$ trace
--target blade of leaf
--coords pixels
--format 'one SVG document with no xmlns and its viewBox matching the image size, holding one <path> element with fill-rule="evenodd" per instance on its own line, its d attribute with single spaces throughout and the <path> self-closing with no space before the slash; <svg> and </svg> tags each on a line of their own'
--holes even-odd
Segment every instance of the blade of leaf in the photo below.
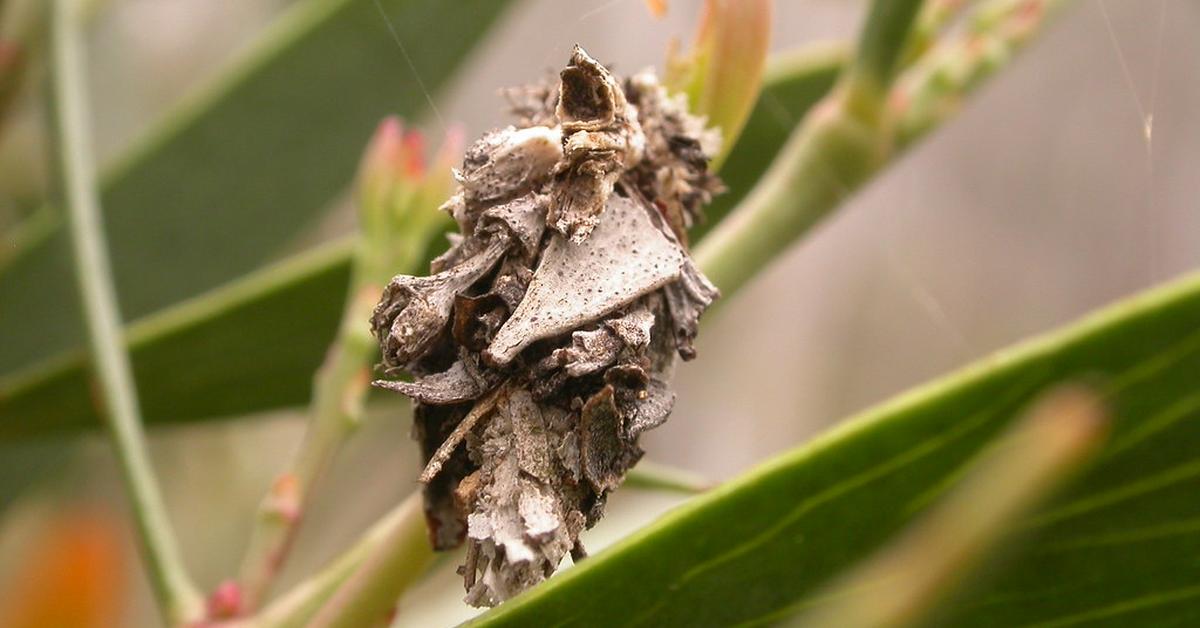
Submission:
<svg viewBox="0 0 1200 628">
<path fill-rule="evenodd" d="M 481 617 L 476 626 L 555 625 L 586 620 L 589 625 L 764 625 L 790 617 L 839 572 L 877 549 L 957 479 L 965 465 L 1045 386 L 1066 379 L 1093 378 L 1114 416 L 1110 440 L 1092 467 L 1022 526 L 1033 537 L 1020 558 L 1014 556 L 1000 578 L 956 606 L 955 625 L 1008 626 L 1104 617 L 1125 625 L 1174 624 L 1200 618 L 1200 591 L 1194 557 L 1200 533 L 1200 400 L 1194 378 L 1200 367 L 1200 275 L 1193 275 L 1109 308 L 1063 330 L 1000 353 L 954 375 L 918 389 L 850 421 L 825 436 L 696 499 L 609 550 Z"/>
<path fill-rule="evenodd" d="M 400 51 L 374 0 L 306 0 L 294 6 L 232 67 L 170 114 L 125 154 L 102 181 L 102 198 L 119 298 L 127 320 L 134 320 L 234 279 L 272 258 L 344 190 L 356 166 L 360 150 L 379 119 L 392 112 L 411 117 L 427 107 L 425 88 L 439 89 L 509 1 L 505 0 L 378 0 L 405 47 Z M 9 263 L 0 278 L 0 374 L 83 344 L 77 298 L 71 293 L 68 248 L 64 230 L 52 229 Z"/>
<path fill-rule="evenodd" d="M 179 305 L 127 327 L 126 337 L 146 423 L 178 422 L 250 412 L 305 403 L 311 394 L 311 378 L 333 337 L 339 319 L 349 278 L 349 260 L 353 242 L 336 242 L 247 277 L 210 294 Z M 89 392 L 91 384 L 82 353 L 70 353 L 0 382 L 0 442 L 98 426 L 99 420 Z"/>
<path fill-rule="evenodd" d="M 236 282 L 141 319 L 126 328 L 145 420 L 150 424 L 199 420 L 303 404 L 309 400 L 312 372 L 317 368 L 334 334 L 349 275 L 350 241 L 346 241 L 278 263 Z M 835 46 L 823 45 L 811 50 L 783 55 L 768 67 L 764 93 L 723 173 L 731 190 L 725 195 L 735 200 L 745 194 L 782 143 L 787 131 L 832 84 L 845 52 Z M 98 425 L 81 352 L 70 352 L 0 379 L 0 443 L 49 433 L 77 430 Z M 712 224 L 734 203 L 718 200 Z"/>
<path fill-rule="evenodd" d="M 1108 418 L 1095 393 L 1077 384 L 1060 386 L 1039 397 L 1013 428 L 1007 431 L 965 470 L 965 477 L 956 482 L 950 493 L 875 555 L 843 577 L 789 624 L 797 628 L 852 626 L 870 628 L 913 626 L 937 613 L 939 603 L 979 572 L 987 557 L 1012 536 L 1014 525 L 1085 461 L 1103 439 Z"/>
</svg>

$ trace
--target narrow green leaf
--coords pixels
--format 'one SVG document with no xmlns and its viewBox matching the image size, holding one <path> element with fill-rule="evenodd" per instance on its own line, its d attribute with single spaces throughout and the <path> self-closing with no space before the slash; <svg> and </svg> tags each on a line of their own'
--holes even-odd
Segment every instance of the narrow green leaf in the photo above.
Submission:
<svg viewBox="0 0 1200 628">
<path fill-rule="evenodd" d="M 345 294 L 352 244 L 347 241 L 288 260 L 224 287 L 139 320 L 126 330 L 145 419 L 149 424 L 198 420 L 308 403 L 311 391 L 311 378 L 334 335 Z M 765 90 L 724 172 L 731 191 L 715 204 L 712 225 L 752 186 L 797 120 L 832 84 L 845 52 L 833 45 L 785 56 L 768 66 Z M 98 425 L 82 353 L 73 351 L 8 376 L 0 376 L 0 443 L 55 432 L 71 431 Z"/>
<path fill-rule="evenodd" d="M 1195 558 L 1200 536 L 1200 399 L 1194 383 L 1200 368 L 1200 275 L 1194 275 L 1110 308 L 1063 330 L 1003 352 L 959 373 L 916 390 L 848 422 L 831 433 L 694 500 L 608 550 L 481 617 L 477 626 L 558 625 L 581 623 L 596 626 L 766 625 L 790 617 L 815 602 L 811 597 L 840 572 L 878 548 L 949 487 L 976 456 L 1041 389 L 1065 379 L 1089 378 L 1096 383 L 1114 417 L 1110 439 L 1092 466 L 1052 502 L 1022 523 L 1026 551 L 1008 556 L 1007 568 L 984 588 L 959 602 L 950 624 L 969 626 L 1067 625 L 1105 618 L 1114 625 L 1184 625 L 1200 620 L 1200 595 Z"/>
<path fill-rule="evenodd" d="M 981 571 L 989 557 L 1012 536 L 1012 529 L 1097 450 L 1107 431 L 1107 414 L 1096 395 L 1087 388 L 1076 384 L 1059 386 L 1040 396 L 1014 427 L 1007 430 L 956 480 L 950 493 L 868 560 L 850 570 L 826 591 L 816 595 L 815 603 L 789 624 L 795 628 L 896 628 L 918 625 L 939 611 L 941 603 Z"/>
<path fill-rule="evenodd" d="M 120 302 L 127 320 L 134 320 L 225 283 L 269 261 L 347 187 L 366 139 L 383 115 L 396 112 L 411 118 L 428 106 L 425 91 L 439 88 L 508 3 L 502 0 L 366 0 L 304 0 L 285 14 L 239 62 L 167 117 L 110 169 L 102 184 L 102 199 Z M 77 299 L 72 293 L 66 232 L 57 227 L 7 264 L 0 281 L 0 374 L 83 344 Z M 404 48 L 394 39 L 382 15 L 386 14 Z"/>
<path fill-rule="evenodd" d="M 349 279 L 349 261 L 353 242 L 341 241 L 260 272 L 200 298 L 179 305 L 127 327 L 127 338 L 145 420 L 149 423 L 176 422 L 251 412 L 304 403 L 310 397 L 312 377 L 333 337 L 340 315 Z M 38 435 L 96 427 L 100 424 L 90 393 L 92 385 L 81 353 L 70 353 L 23 374 L 0 381 L 0 442 Z"/>
</svg>

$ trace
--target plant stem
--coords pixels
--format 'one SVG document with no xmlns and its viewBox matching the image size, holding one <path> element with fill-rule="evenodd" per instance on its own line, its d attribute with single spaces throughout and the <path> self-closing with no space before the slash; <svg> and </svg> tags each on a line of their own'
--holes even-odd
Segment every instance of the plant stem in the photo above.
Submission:
<svg viewBox="0 0 1200 628">
<path fill-rule="evenodd" d="M 356 240 L 350 287 L 338 333 L 314 381 L 311 418 L 304 440 L 288 471 L 282 474 L 262 501 L 256 525 L 240 573 L 240 614 L 252 612 L 260 606 L 284 561 L 307 508 L 310 494 L 348 434 L 361 422 L 377 348 L 368 324 L 383 287 L 396 272 L 414 272 L 434 238 L 442 232 L 448 217 L 437 209 L 453 182 L 449 165 L 462 155 L 458 131 L 449 130 L 435 162 L 438 172 L 430 175 L 424 168 L 417 132 L 406 134 L 399 118 L 384 118 L 364 153 L 358 179 L 360 237 Z"/>
<path fill-rule="evenodd" d="M 324 604 L 308 626 L 312 628 L 354 628 L 376 624 L 389 614 L 402 592 L 422 575 L 433 561 L 433 556 L 424 522 L 422 500 L 418 492 L 404 501 L 395 514 L 394 522 L 369 552 L 364 551 L 365 559 Z"/>
<path fill-rule="evenodd" d="M 423 239 L 414 238 L 398 247 L 400 252 L 385 250 L 372 238 L 364 237 L 358 243 L 349 295 L 337 336 L 322 366 L 315 376 L 311 418 L 303 441 L 288 470 L 279 476 L 260 504 L 257 520 L 240 572 L 244 611 L 252 611 L 260 606 L 282 566 L 307 507 L 313 486 L 324 472 L 342 443 L 361 421 L 377 347 L 368 327 L 368 322 L 383 285 L 390 277 L 390 270 L 411 268 L 420 260 L 425 247 Z"/>
<path fill-rule="evenodd" d="M 269 605 L 251 623 L 257 628 L 288 628 L 305 625 L 356 571 L 373 556 L 379 555 L 389 540 L 397 537 L 408 538 L 414 535 L 413 525 L 423 534 L 422 502 L 419 493 L 415 493 L 372 526 L 357 543 L 322 571 L 294 588 L 285 596 Z M 404 555 L 415 564 L 427 565 L 433 561 L 433 551 L 423 536 L 420 541 L 401 546 Z"/>
<path fill-rule="evenodd" d="M 834 209 L 882 164 L 886 148 L 877 125 L 858 119 L 841 104 L 842 92 L 835 92 L 815 109 L 792 134 L 770 167 L 743 201 L 701 241 L 693 254 L 701 269 L 727 298 L 744 285 L 796 239 Z"/>
<path fill-rule="evenodd" d="M 135 388 L 123 340 L 95 183 L 85 87 L 86 81 L 79 7 L 75 0 L 53 0 L 51 24 L 53 72 L 51 83 L 52 122 L 57 141 L 56 158 L 73 249 L 74 266 L 88 333 L 90 349 L 110 435 L 133 510 L 144 560 L 147 564 L 151 583 L 167 623 L 175 626 L 197 619 L 202 611 L 201 597 L 185 570 L 148 457 Z"/>
<path fill-rule="evenodd" d="M 814 225 L 881 167 L 891 148 L 884 118 L 887 93 L 921 2 L 917 0 L 875 0 L 862 32 L 856 56 L 842 74 L 839 84 L 795 129 L 769 169 L 737 209 L 721 222 L 696 249 L 696 258 L 704 273 L 728 295 L 737 290 L 796 238 Z"/>
<path fill-rule="evenodd" d="M 816 105 L 793 132 L 773 163 L 749 194 L 694 250 L 699 266 L 727 297 L 738 290 L 792 243 L 831 212 L 884 165 L 934 127 L 946 121 L 968 94 L 1008 61 L 1067 0 L 989 0 L 975 11 L 976 24 L 964 39 L 934 45 L 897 79 L 894 65 L 904 52 L 906 39 L 901 23 L 911 28 L 920 3 L 904 0 L 876 0 L 859 44 L 857 56 L 822 103 Z"/>
<path fill-rule="evenodd" d="M 856 55 L 844 78 L 849 106 L 853 108 L 864 107 L 860 114 L 874 113 L 876 107 L 881 107 L 887 91 L 892 83 L 898 63 L 907 47 L 916 17 L 924 0 L 874 0 L 859 39 Z"/>
</svg>

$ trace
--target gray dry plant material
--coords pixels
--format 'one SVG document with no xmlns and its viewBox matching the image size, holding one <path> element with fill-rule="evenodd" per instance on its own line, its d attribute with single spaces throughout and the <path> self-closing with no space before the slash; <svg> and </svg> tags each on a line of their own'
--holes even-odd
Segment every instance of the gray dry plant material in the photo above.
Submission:
<svg viewBox="0 0 1200 628">
<path fill-rule="evenodd" d="M 676 357 L 692 359 L 699 316 L 719 293 L 694 265 L 687 249 L 687 231 L 721 183 L 706 167 L 721 138 L 688 112 L 684 96 L 669 96 L 650 70 L 620 81 L 577 46 L 558 81 L 508 91 L 519 124 L 488 132 L 467 150 L 454 195 L 443 205 L 460 226 L 448 251 L 433 262 L 430 277 L 396 276 L 386 288 L 371 320 L 388 378 L 411 374 L 411 381 L 388 379 L 374 384 L 412 397 L 415 409 L 414 431 L 427 465 L 422 475 L 426 516 L 433 545 L 441 551 L 468 542 L 463 574 L 469 604 L 496 605 L 550 576 L 567 553 L 578 559 L 585 555 L 578 534 L 601 518 L 606 497 L 640 458 L 639 435 L 665 422 L 676 399 L 669 384 Z"/>
</svg>

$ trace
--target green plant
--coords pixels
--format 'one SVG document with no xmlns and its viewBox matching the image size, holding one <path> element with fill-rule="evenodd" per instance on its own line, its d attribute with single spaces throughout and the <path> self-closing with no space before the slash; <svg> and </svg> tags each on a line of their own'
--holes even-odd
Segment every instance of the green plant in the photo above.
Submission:
<svg viewBox="0 0 1200 628">
<path fill-rule="evenodd" d="M 446 224 L 432 211 L 447 193 L 452 149 L 423 170 L 396 121 L 384 122 L 359 169 L 360 235 L 260 268 L 273 251 L 340 192 L 351 177 L 362 137 L 392 107 L 409 114 L 424 105 L 420 90 L 402 90 L 345 70 L 395 53 L 385 32 L 365 46 L 347 46 L 381 13 L 401 27 L 415 75 L 444 77 L 506 3 L 476 2 L 470 12 L 429 0 L 307 0 L 297 5 L 233 71 L 170 118 L 97 185 L 91 162 L 78 1 L 54 0 L 49 15 L 50 92 L 63 222 L 42 216 L 0 268 L 0 308 L 6 349 L 0 363 L 0 443 L 19 444 L 38 436 L 68 434 L 105 421 L 125 478 L 155 594 L 168 625 L 353 626 L 380 620 L 433 561 L 416 500 L 406 499 L 328 567 L 275 598 L 270 593 L 316 480 L 360 420 L 376 349 L 365 325 L 382 285 L 396 272 L 421 272 Z M 1189 553 L 1199 517 L 1191 495 L 1200 472 L 1194 375 L 1200 368 L 1200 280 L 1191 276 L 1130 300 L 870 411 L 817 440 L 701 495 L 605 552 L 475 620 L 483 625 L 776 623 L 898 625 L 930 618 L 973 625 L 1069 625 L 1097 620 L 1159 624 L 1196 618 L 1200 593 Z M 888 164 L 954 113 L 967 94 L 1014 56 L 1062 1 L 981 0 L 957 32 L 946 27 L 964 8 L 952 1 L 874 0 L 857 43 L 783 55 L 766 65 L 761 90 L 800 123 L 784 138 L 757 82 L 766 47 L 744 52 L 769 25 L 770 2 L 712 2 L 694 53 L 673 61 L 674 86 L 725 132 L 726 151 L 718 162 L 731 191 L 711 209 L 708 227 L 692 233 L 695 259 L 728 299 Z M 298 456 L 265 495 L 241 572 L 204 599 L 182 565 L 145 450 L 142 425 L 201 420 L 310 402 L 310 429 Z M 1000 545 L 1024 550 L 975 596 L 947 596 L 951 582 L 978 567 Z M 331 111 L 304 94 L 315 68 L 354 104 Z M 695 489 L 669 472 L 643 470 L 629 485 Z M 157 259 L 154 237 L 182 230 L 193 234 L 187 245 Z M 302 147 L 274 160 L 274 148 L 299 132 L 311 133 Z M 65 294 L 72 258 L 79 300 Z M 937 542 L 939 531 L 964 535 L 959 544 Z M 1088 387 L 1043 395 L 1065 382 Z M 197 159 L 218 163 L 198 176 Z M 121 328 L 117 302 L 133 322 Z M 1030 405 L 1029 420 L 1007 429 Z"/>
</svg>

